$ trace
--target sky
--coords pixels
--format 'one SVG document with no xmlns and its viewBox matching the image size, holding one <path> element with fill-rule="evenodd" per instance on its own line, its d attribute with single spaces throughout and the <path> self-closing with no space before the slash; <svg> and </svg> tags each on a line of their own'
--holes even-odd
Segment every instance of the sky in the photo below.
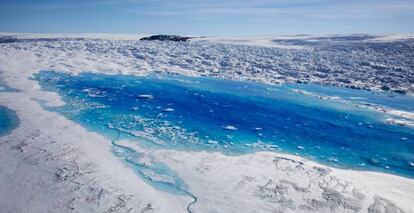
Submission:
<svg viewBox="0 0 414 213">
<path fill-rule="evenodd" d="M 392 33 L 414 33 L 414 0 L 192 0 L 48 0 L 0 0 L 0 32 L 53 33 L 108 33 L 131 34 L 162 34 L 236 36 L 247 35 L 304 34 Z"/>
</svg>

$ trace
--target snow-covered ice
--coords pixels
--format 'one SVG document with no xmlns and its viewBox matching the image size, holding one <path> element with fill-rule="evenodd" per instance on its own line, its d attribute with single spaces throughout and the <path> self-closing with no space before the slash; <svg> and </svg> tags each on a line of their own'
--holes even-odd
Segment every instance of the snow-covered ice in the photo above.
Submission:
<svg viewBox="0 0 414 213">
<path fill-rule="evenodd" d="M 208 76 L 228 79 L 257 81 L 268 83 L 284 83 L 309 82 L 361 89 L 390 91 L 413 94 L 414 70 L 414 39 L 409 36 L 284 36 L 249 38 L 200 38 L 184 43 L 137 41 L 141 36 L 64 35 L 2 34 L 17 36 L 18 42 L 0 44 L 0 78 L 11 91 L 0 90 L 0 104 L 15 111 L 19 119 L 19 126 L 8 135 L 0 137 L 0 211 L 9 212 L 414 212 L 414 180 L 389 174 L 331 168 L 297 156 L 270 152 L 260 152 L 237 156 L 231 156 L 216 152 L 154 149 L 139 146 L 128 141 L 119 141 L 118 144 L 131 148 L 142 155 L 145 162 L 161 162 L 173 170 L 188 186 L 188 194 L 176 194 L 156 189 L 135 174 L 133 170 L 116 158 L 111 149 L 111 141 L 97 133 L 89 131 L 58 113 L 46 110 L 45 107 L 65 104 L 56 93 L 41 90 L 37 81 L 33 80 L 33 75 L 41 70 L 56 70 L 75 74 L 85 71 L 113 74 L 143 75 L 154 72 L 164 72 L 195 76 Z M 384 109 L 389 115 L 412 119 L 412 112 L 390 109 Z M 154 179 L 173 181 L 165 177 L 148 172 Z M 136 94 L 137 99 L 150 99 L 152 94 Z M 101 95 L 98 91 L 87 90 L 87 95 Z M 165 112 L 174 113 L 174 108 L 164 108 Z M 229 125 L 222 128 L 237 130 L 235 126 Z M 297 93 L 312 95 L 298 89 Z"/>
</svg>

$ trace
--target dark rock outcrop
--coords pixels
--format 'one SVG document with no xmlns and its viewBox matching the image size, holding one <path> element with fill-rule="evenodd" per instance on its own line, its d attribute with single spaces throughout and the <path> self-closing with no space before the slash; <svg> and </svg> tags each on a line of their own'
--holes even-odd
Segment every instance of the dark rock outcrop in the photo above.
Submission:
<svg viewBox="0 0 414 213">
<path fill-rule="evenodd" d="M 8 43 L 17 42 L 18 40 L 16 37 L 12 36 L 1 36 L 0 39 L 0 43 Z"/>
<path fill-rule="evenodd" d="M 170 41 L 183 42 L 187 42 L 191 37 L 180 36 L 176 35 L 153 35 L 153 36 L 141 38 L 140 40 L 145 41 Z"/>
</svg>

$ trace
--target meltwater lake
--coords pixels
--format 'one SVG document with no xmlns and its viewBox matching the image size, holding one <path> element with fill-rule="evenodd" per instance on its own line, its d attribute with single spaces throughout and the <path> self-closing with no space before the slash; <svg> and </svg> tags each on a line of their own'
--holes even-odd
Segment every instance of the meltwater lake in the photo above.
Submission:
<svg viewBox="0 0 414 213">
<path fill-rule="evenodd" d="M 379 108 L 394 109 L 414 113 L 414 97 L 387 93 L 381 93 L 309 84 L 273 85 L 250 82 L 223 80 L 205 77 L 190 77 L 156 74 L 140 77 L 136 76 L 95 74 L 86 72 L 76 75 L 52 71 L 41 71 L 34 76 L 44 90 L 57 92 L 67 104 L 63 106 L 47 108 L 61 113 L 70 119 L 81 124 L 90 130 L 98 132 L 113 140 L 120 138 L 136 141 L 141 146 L 149 148 L 163 148 L 195 151 L 199 150 L 218 151 L 231 155 L 235 155 L 264 150 L 299 155 L 332 167 L 383 172 L 414 178 L 414 127 L 388 123 L 386 119 L 394 119 L 393 115 L 374 110 Z M 159 167 L 162 171 L 173 173 L 166 168 Z"/>
<path fill-rule="evenodd" d="M 16 114 L 16 112 L 6 107 L 0 105 L 0 137 L 6 135 L 10 134 L 11 131 L 16 128 L 19 124 L 19 120 Z"/>
</svg>

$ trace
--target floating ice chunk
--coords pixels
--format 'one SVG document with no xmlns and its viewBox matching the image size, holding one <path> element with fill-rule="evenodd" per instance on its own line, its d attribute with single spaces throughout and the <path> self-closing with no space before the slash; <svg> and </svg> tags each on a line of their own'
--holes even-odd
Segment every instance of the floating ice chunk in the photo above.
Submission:
<svg viewBox="0 0 414 213">
<path fill-rule="evenodd" d="M 235 136 L 227 134 L 226 137 L 226 138 L 231 139 Z"/>
<path fill-rule="evenodd" d="M 259 148 L 261 149 L 272 150 L 279 149 L 280 147 L 278 145 L 274 144 L 268 144 L 259 140 L 259 141 L 255 142 L 257 143 L 251 144 L 247 144 L 245 145 L 251 147 L 255 148 Z"/>
<path fill-rule="evenodd" d="M 176 111 L 172 108 L 166 108 L 162 111 L 167 112 L 171 112 Z"/>
<path fill-rule="evenodd" d="M 234 126 L 230 125 L 227 126 L 223 127 L 225 130 L 234 131 L 239 129 Z"/>
<path fill-rule="evenodd" d="M 83 91 L 81 92 L 84 92 L 88 95 L 86 96 L 93 97 L 104 97 L 104 92 L 101 91 L 97 89 L 93 88 L 86 88 L 81 90 Z"/>
<path fill-rule="evenodd" d="M 149 94 L 142 94 L 138 96 L 138 98 L 143 99 L 153 99 L 154 98 L 153 95 Z"/>
<path fill-rule="evenodd" d="M 213 145 L 218 144 L 218 142 L 213 140 L 209 140 L 208 139 L 207 144 Z"/>
<path fill-rule="evenodd" d="M 303 90 L 297 89 L 292 89 L 291 91 L 298 94 L 307 95 L 313 95 L 313 93 Z"/>
<path fill-rule="evenodd" d="M 333 162 L 337 162 L 340 161 L 336 158 L 332 157 L 328 159 Z"/>
</svg>

